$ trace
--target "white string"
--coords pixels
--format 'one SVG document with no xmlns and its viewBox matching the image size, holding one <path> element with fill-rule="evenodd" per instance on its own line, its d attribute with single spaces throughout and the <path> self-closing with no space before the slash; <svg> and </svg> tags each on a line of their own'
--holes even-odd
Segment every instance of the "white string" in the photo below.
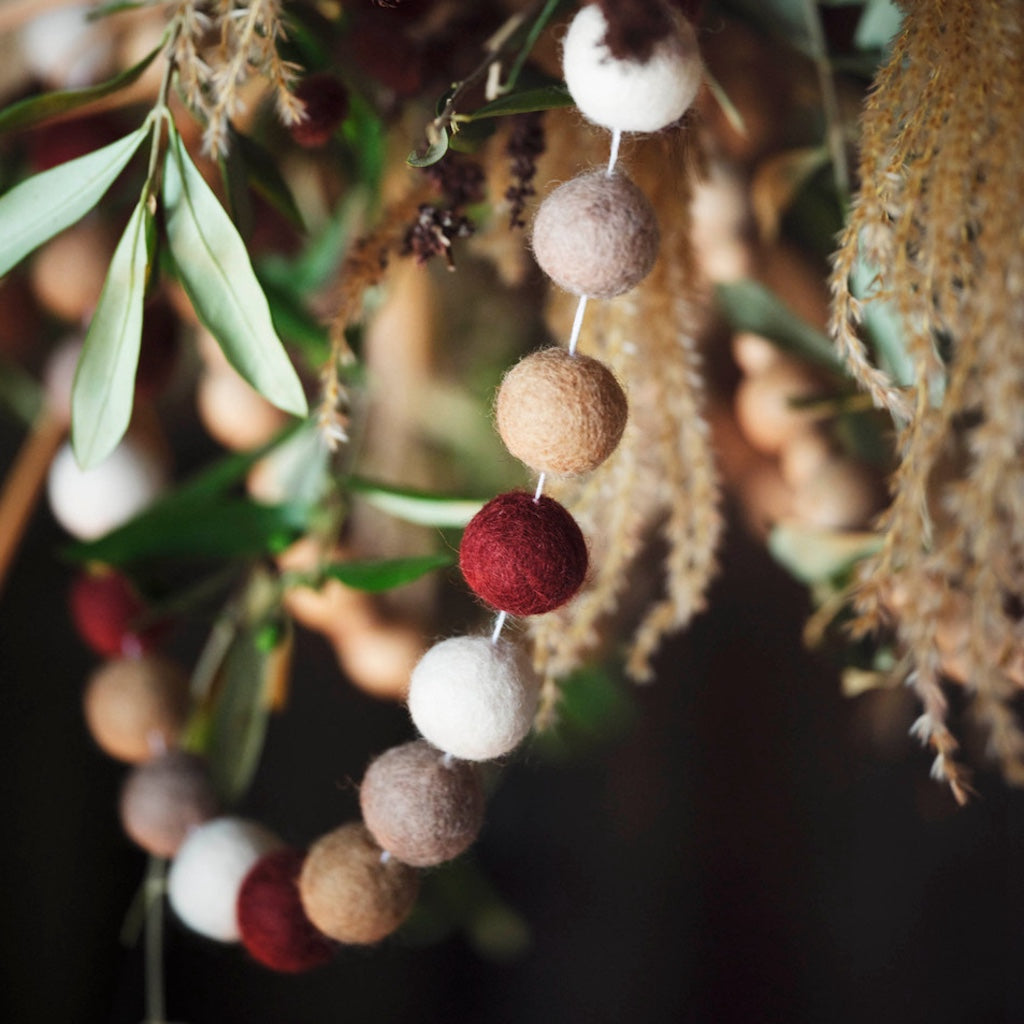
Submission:
<svg viewBox="0 0 1024 1024">
<path fill-rule="evenodd" d="M 380 857 L 380 864 L 385 865 L 391 860 L 392 854 L 386 850 L 382 850 Z"/>
<path fill-rule="evenodd" d="M 617 129 L 612 131 L 610 147 L 610 153 L 607 171 L 607 176 L 611 176 L 617 161 L 618 157 L 621 140 L 621 130 Z"/>
<path fill-rule="evenodd" d="M 451 768 L 454 763 L 455 759 L 453 755 L 449 752 L 445 752 L 442 757 L 441 761 L 442 765 L 446 768 Z"/>
<path fill-rule="evenodd" d="M 500 611 L 497 616 L 491 638 L 491 644 L 497 644 L 498 640 L 507 617 L 507 612 L 503 611 Z"/>
<path fill-rule="evenodd" d="M 538 502 L 542 494 L 546 478 L 546 473 L 542 471 L 539 475 L 536 489 L 533 500 L 535 504 Z"/>
<path fill-rule="evenodd" d="M 568 345 L 568 351 L 571 356 L 575 355 L 583 321 L 585 309 L 589 298 L 585 295 L 580 297 Z"/>
</svg>

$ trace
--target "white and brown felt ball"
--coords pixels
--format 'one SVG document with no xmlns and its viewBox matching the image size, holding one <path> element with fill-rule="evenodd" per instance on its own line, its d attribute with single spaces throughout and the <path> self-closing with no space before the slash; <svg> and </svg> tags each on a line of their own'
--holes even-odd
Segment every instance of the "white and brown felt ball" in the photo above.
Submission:
<svg viewBox="0 0 1024 1024">
<path fill-rule="evenodd" d="M 621 173 L 608 174 L 600 170 L 581 175 L 563 184 L 549 194 L 539 208 L 533 224 L 532 243 L 534 255 L 542 270 L 559 286 L 570 293 L 596 298 L 611 298 L 627 291 L 639 283 L 651 270 L 657 257 L 659 232 L 655 211 L 644 193 Z"/>
<path fill-rule="evenodd" d="M 602 362 L 584 355 L 570 355 L 565 349 L 549 348 L 528 355 L 506 374 L 498 393 L 495 405 L 497 429 L 509 452 L 537 472 L 572 475 L 589 472 L 606 460 L 618 445 L 627 422 L 628 408 L 626 396 L 612 373 Z"/>
<path fill-rule="evenodd" d="M 393 857 L 387 859 L 364 825 L 360 822 L 346 824 L 322 837 L 310 848 L 301 873 L 299 883 L 301 901 L 309 920 L 325 935 L 345 944 L 371 944 L 379 941 L 396 930 L 410 913 L 418 895 L 419 879 L 416 870 Z"/>
<path fill-rule="evenodd" d="M 379 756 L 367 768 L 360 789 L 360 802 L 364 823 L 378 844 L 399 860 L 414 867 L 433 866 L 454 858 L 468 848 L 477 837 L 483 822 L 485 804 L 479 769 L 475 764 L 451 759 L 425 741 L 419 740 L 390 749 Z"/>
<path fill-rule="evenodd" d="M 120 795 L 120 813 L 122 825 L 127 835 L 143 849 L 155 856 L 166 858 L 173 857 L 190 831 L 218 814 L 218 801 L 202 758 L 180 750 L 173 750 L 133 769 L 126 778 Z"/>
<path fill-rule="evenodd" d="M 189 701 L 187 676 L 178 665 L 156 654 L 145 654 L 141 656 L 110 660 L 102 665 L 92 674 L 85 688 L 83 701 L 86 724 L 95 741 L 110 756 L 129 763 L 140 763 L 174 746 L 186 720 Z"/>
</svg>

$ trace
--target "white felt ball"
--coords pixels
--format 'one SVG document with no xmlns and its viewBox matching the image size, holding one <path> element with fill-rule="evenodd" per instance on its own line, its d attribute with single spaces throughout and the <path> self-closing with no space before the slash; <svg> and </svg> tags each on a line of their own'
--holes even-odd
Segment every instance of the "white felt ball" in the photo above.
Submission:
<svg viewBox="0 0 1024 1024">
<path fill-rule="evenodd" d="M 240 940 L 236 909 L 238 895 L 245 876 L 260 857 L 283 844 L 274 834 L 257 823 L 234 817 L 218 817 L 200 826 L 190 833 L 180 847 L 171 865 L 167 881 L 168 899 L 177 916 L 195 932 L 220 942 L 235 942 Z"/>
<path fill-rule="evenodd" d="M 499 757 L 514 749 L 530 730 L 538 703 L 539 682 L 522 649 L 506 641 L 493 642 L 487 637 L 454 637 L 442 641 L 428 650 L 412 672 L 408 703 L 413 722 L 424 738 L 439 749 L 463 760 L 482 761 Z"/>
<path fill-rule="evenodd" d="M 55 456 L 48 475 L 48 498 L 53 515 L 66 530 L 79 539 L 88 540 L 98 537 L 121 525 L 148 506 L 166 487 L 166 472 L 164 466 L 151 450 L 126 437 L 103 462 L 89 470 L 82 470 L 77 463 L 70 444 L 66 442 Z"/>
<path fill-rule="evenodd" d="M 677 121 L 693 102 L 701 82 L 703 71 L 695 34 L 691 24 L 681 17 L 674 17 L 677 32 L 656 42 L 650 58 L 643 62 L 630 58 L 616 59 L 604 42 L 609 26 L 599 5 L 592 3 L 581 8 L 571 24 L 565 39 L 563 55 L 563 72 L 574 102 L 587 119 L 610 130 L 653 133 Z"/>
</svg>

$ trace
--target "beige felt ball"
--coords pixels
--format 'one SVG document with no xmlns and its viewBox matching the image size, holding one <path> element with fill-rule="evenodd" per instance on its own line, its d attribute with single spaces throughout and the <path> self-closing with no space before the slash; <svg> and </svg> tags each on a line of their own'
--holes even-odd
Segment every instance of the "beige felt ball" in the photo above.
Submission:
<svg viewBox="0 0 1024 1024">
<path fill-rule="evenodd" d="M 196 402 L 198 415 L 203 425 L 212 438 L 228 449 L 238 451 L 248 451 L 267 443 L 278 433 L 287 421 L 287 417 L 254 389 L 231 367 L 227 366 L 222 369 L 201 374 L 197 383 Z"/>
<path fill-rule="evenodd" d="M 560 348 L 549 348 L 528 355 L 506 374 L 497 396 L 495 408 L 497 428 L 508 450 L 535 471 L 559 474 L 577 474 L 592 471 L 616 449 L 625 427 L 628 413 L 626 396 L 611 371 L 601 362 L 588 356 L 572 355 Z"/>
<path fill-rule="evenodd" d="M 533 225 L 532 244 L 534 255 L 542 270 L 560 287 L 574 294 L 597 298 L 610 298 L 632 289 L 650 272 L 656 259 L 659 242 L 659 231 L 655 212 L 645 194 L 621 173 L 608 174 L 601 170 L 581 175 L 563 184 L 549 194 L 539 208 Z"/>
<path fill-rule="evenodd" d="M 309 920 L 324 934 L 342 943 L 369 944 L 379 941 L 396 930 L 410 913 L 418 895 L 419 879 L 414 869 L 392 857 L 387 857 L 362 823 L 349 823 L 323 836 L 310 849 L 302 869 L 299 883 L 301 900 Z"/>
<path fill-rule="evenodd" d="M 174 663 L 158 655 L 146 654 L 139 657 L 110 660 L 99 667 L 89 679 L 83 697 L 86 725 L 97 743 L 109 756 L 131 763 L 143 762 L 173 746 L 184 726 L 188 710 L 188 680 L 184 672 Z"/>
<path fill-rule="evenodd" d="M 432 866 L 456 857 L 473 843 L 482 825 L 485 806 L 479 768 L 475 764 L 450 758 L 425 741 L 419 740 L 390 749 L 379 756 L 368 767 L 360 787 L 360 805 L 366 826 L 378 844 L 399 860 L 416 867 Z"/>
<path fill-rule="evenodd" d="M 40 248 L 33 259 L 30 269 L 31 286 L 39 303 L 51 313 L 62 319 L 76 323 L 91 315 L 99 299 L 117 240 L 103 221 L 89 217 L 67 229 Z"/>
<path fill-rule="evenodd" d="M 202 758 L 183 751 L 173 750 L 133 769 L 126 779 L 121 791 L 120 812 L 122 825 L 127 835 L 142 848 L 156 857 L 172 858 L 190 831 L 218 814 L 218 802 Z"/>
</svg>

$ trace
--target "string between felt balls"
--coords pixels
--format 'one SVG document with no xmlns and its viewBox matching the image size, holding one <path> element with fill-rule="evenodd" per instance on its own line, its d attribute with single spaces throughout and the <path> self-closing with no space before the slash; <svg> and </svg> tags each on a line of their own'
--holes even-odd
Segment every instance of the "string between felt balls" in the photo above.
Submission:
<svg viewBox="0 0 1024 1024">
<path fill-rule="evenodd" d="M 538 503 L 542 495 L 544 486 L 546 479 L 546 472 L 540 472 L 534 496 L 534 504 Z"/>
<path fill-rule="evenodd" d="M 607 174 L 610 178 L 617 162 L 621 140 L 622 133 L 620 129 L 614 129 L 611 134 L 610 149 L 610 153 L 607 171 Z"/>
<path fill-rule="evenodd" d="M 507 612 L 501 610 L 496 617 L 495 623 L 491 637 L 491 643 L 495 645 L 497 644 L 504 625 L 507 618 Z M 444 756 L 452 756 L 447 754 Z"/>
<path fill-rule="evenodd" d="M 392 859 L 392 854 L 387 850 L 382 850 L 380 857 L 380 864 L 385 865 Z"/>
<path fill-rule="evenodd" d="M 451 768 L 455 761 L 454 755 L 449 752 L 445 752 L 442 757 L 441 760 L 442 765 L 446 768 Z"/>
<path fill-rule="evenodd" d="M 568 353 L 575 356 L 584 316 L 588 300 L 588 296 L 584 295 L 580 297 L 575 316 L 568 344 Z"/>
</svg>

